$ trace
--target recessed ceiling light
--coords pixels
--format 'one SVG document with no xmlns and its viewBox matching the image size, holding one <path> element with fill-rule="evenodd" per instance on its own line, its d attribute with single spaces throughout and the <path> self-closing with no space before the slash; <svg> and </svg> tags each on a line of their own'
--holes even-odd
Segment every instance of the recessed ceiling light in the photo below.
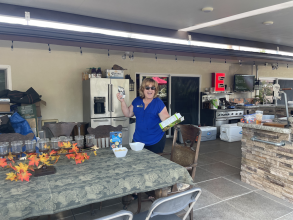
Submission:
<svg viewBox="0 0 293 220">
<path fill-rule="evenodd" d="M 212 12 L 213 10 L 213 8 L 211 7 L 205 7 L 201 9 L 203 12 Z"/>
<path fill-rule="evenodd" d="M 265 25 L 271 25 L 275 22 L 271 21 L 266 21 L 262 23 Z"/>
</svg>

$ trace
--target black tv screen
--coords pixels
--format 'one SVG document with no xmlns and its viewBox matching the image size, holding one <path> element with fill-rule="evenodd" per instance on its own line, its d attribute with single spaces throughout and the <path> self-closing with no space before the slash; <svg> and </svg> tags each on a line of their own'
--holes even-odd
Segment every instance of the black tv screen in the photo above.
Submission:
<svg viewBox="0 0 293 220">
<path fill-rule="evenodd" d="M 254 91 L 255 77 L 254 75 L 240 75 L 236 74 L 235 76 L 234 74 L 234 91 L 245 92 Z"/>
</svg>

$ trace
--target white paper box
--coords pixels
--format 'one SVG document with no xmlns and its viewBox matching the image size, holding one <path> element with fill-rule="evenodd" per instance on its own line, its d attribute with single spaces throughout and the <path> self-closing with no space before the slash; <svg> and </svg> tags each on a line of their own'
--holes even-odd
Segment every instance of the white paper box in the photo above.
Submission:
<svg viewBox="0 0 293 220">
<path fill-rule="evenodd" d="M 106 76 L 107 78 L 120 79 L 124 79 L 124 70 L 106 70 Z"/>
</svg>

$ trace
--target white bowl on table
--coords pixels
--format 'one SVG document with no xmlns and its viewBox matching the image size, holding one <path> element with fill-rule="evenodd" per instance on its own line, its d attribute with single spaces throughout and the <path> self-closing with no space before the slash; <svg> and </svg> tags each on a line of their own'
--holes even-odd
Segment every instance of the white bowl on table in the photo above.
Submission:
<svg viewBox="0 0 293 220">
<path fill-rule="evenodd" d="M 114 153 L 117 158 L 125 157 L 128 151 L 128 149 L 124 147 L 120 147 L 122 148 L 114 148 L 113 151 Z"/>
<path fill-rule="evenodd" d="M 136 151 L 140 151 L 144 148 L 145 144 L 140 142 L 135 142 L 133 143 L 129 143 L 130 146 L 132 150 Z"/>
</svg>

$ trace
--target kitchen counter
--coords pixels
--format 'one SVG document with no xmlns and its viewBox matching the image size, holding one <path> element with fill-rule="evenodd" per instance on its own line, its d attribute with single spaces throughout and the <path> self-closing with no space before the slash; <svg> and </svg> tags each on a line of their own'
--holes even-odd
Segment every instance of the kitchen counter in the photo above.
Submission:
<svg viewBox="0 0 293 220">
<path fill-rule="evenodd" d="M 291 133 L 291 129 L 285 128 L 275 127 L 259 125 L 255 124 L 251 124 L 243 123 L 239 122 L 237 125 L 243 128 L 248 128 L 261 130 L 266 131 L 276 132 L 278 133 L 289 134 Z"/>
<path fill-rule="evenodd" d="M 293 144 L 291 140 L 291 134 L 293 129 L 271 127 L 259 125 L 239 123 L 237 125 L 242 127 L 242 151 L 241 174 L 241 180 L 253 186 L 292 203 L 293 203 Z M 289 121 L 293 122 L 292 117 Z"/>
</svg>

